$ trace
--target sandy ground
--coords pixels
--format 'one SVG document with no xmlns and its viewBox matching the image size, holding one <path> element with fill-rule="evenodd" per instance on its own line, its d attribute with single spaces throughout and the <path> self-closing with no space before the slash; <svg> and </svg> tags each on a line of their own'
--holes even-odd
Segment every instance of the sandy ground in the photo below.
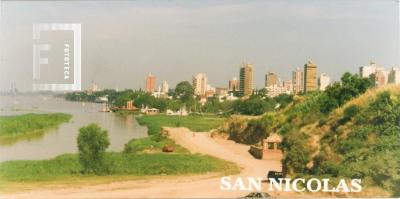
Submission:
<svg viewBox="0 0 400 199">
<path fill-rule="evenodd" d="M 37 189 L 22 193 L 15 193 L 11 195 L 6 195 L 5 198 L 205 198 L 209 197 L 220 198 L 225 197 L 229 198 L 236 197 L 242 197 L 248 194 L 250 191 L 224 191 L 220 190 L 220 177 L 209 175 L 203 175 L 201 176 L 193 176 L 170 178 L 142 180 L 128 181 L 97 185 L 85 186 L 77 188 Z M 249 146 L 236 143 L 219 137 L 211 138 L 209 132 L 202 132 L 194 133 L 185 128 L 166 128 L 171 138 L 184 147 L 195 153 L 207 154 L 236 163 L 242 170 L 240 174 L 236 176 L 232 176 L 234 179 L 239 176 L 244 177 L 265 177 L 269 170 L 281 170 L 281 164 L 279 160 L 258 160 L 253 158 L 248 152 Z M 267 185 L 263 185 L 265 190 Z"/>
</svg>

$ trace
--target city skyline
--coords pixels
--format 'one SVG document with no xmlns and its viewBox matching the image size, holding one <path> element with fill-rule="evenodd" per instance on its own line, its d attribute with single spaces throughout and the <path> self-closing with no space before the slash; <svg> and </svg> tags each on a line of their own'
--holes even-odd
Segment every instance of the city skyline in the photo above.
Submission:
<svg viewBox="0 0 400 199">
<path fill-rule="evenodd" d="M 8 89 L 13 85 L 23 91 L 30 91 L 32 87 L 32 24 L 48 22 L 73 22 L 82 24 L 82 89 L 88 88 L 93 81 L 101 88 L 137 89 L 145 87 L 145 82 L 136 80 L 141 79 L 151 71 L 161 80 L 167 80 L 171 86 L 182 80 L 191 81 L 191 75 L 201 72 L 207 73 L 211 85 L 224 85 L 227 80 L 238 76 L 237 69 L 242 62 L 249 62 L 254 65 L 254 71 L 264 74 L 271 70 L 284 79 L 290 79 L 293 68 L 302 67 L 305 61 L 312 58 L 318 65 L 318 69 L 330 75 L 333 81 L 338 80 L 343 72 L 357 73 L 359 67 L 367 64 L 372 60 L 388 68 L 400 65 L 399 51 L 398 10 L 395 1 L 337 1 L 334 3 L 305 0 L 300 2 L 281 1 L 277 2 L 251 1 L 213 1 L 192 2 L 178 1 L 152 2 L 132 1 L 116 4 L 104 2 L 76 1 L 72 2 L 20 2 L 8 1 L 2 2 L 0 91 Z M 254 88 L 262 88 L 264 84 L 264 76 L 254 75 Z M 77 10 L 75 15 L 62 14 L 69 10 Z M 110 13 L 116 17 L 108 17 Z"/>
</svg>

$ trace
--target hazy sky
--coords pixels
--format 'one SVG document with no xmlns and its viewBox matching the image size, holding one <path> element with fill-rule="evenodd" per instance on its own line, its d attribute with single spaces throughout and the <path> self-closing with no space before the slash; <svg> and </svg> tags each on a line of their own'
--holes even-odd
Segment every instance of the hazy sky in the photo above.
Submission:
<svg viewBox="0 0 400 199">
<path fill-rule="evenodd" d="M 318 73 L 325 73 L 338 80 L 344 71 L 357 72 L 359 66 L 366 65 L 372 60 L 387 68 L 400 65 L 399 30 L 399 6 L 396 0 L 345 0 L 323 1 L 319 0 L 287 1 L 208 1 L 170 0 L 168 1 L 55 1 L 9 1 L 1 2 L 1 44 L 0 89 L 8 89 L 13 81 L 20 90 L 30 90 L 32 86 L 32 34 L 33 24 L 42 23 L 82 23 L 82 82 L 85 90 L 93 81 L 102 88 L 130 88 L 137 89 L 144 86 L 145 76 L 150 72 L 157 77 L 157 85 L 166 79 L 172 88 L 181 80 L 190 80 L 195 73 L 205 72 L 212 86 L 227 87 L 228 79 L 239 76 L 239 67 L 244 60 L 255 65 L 255 86 L 259 88 L 264 85 L 264 74 L 270 71 L 278 73 L 282 79 L 290 79 L 292 69 L 302 66 L 311 57 L 318 66 Z"/>
</svg>

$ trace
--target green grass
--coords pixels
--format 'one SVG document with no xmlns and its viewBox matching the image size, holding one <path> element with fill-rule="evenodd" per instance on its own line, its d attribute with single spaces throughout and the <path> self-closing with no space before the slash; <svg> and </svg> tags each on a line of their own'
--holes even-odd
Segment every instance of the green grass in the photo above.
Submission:
<svg viewBox="0 0 400 199">
<path fill-rule="evenodd" d="M 223 124 L 226 118 L 216 116 L 212 115 L 203 116 L 199 115 L 179 116 L 171 116 L 165 115 L 159 114 L 161 115 L 145 115 L 140 117 L 136 117 L 136 119 L 140 125 L 147 125 L 149 137 L 137 139 L 133 139 L 128 142 L 125 146 L 124 151 L 129 153 L 136 152 L 160 152 L 164 146 L 169 145 L 174 148 L 174 153 L 188 153 L 188 150 L 178 145 L 172 140 L 168 138 L 161 136 L 160 131 L 162 127 L 186 127 L 193 131 L 208 131 L 214 128 L 216 128 Z"/>
<path fill-rule="evenodd" d="M 189 153 L 189 151 L 181 146 L 176 144 L 173 140 L 166 138 L 156 139 L 156 136 L 150 136 L 150 137 L 135 139 L 130 140 L 125 146 L 124 151 L 129 153 L 136 152 L 145 152 L 149 153 L 156 152 L 161 152 L 163 147 L 167 145 L 172 146 L 174 149 L 174 153 Z"/>
<path fill-rule="evenodd" d="M 136 117 L 137 121 L 142 125 L 146 125 L 148 127 L 148 131 L 149 135 L 159 134 L 161 127 L 186 127 L 193 131 L 199 132 L 204 131 L 208 131 L 214 128 L 216 128 L 223 124 L 226 118 L 211 115 L 203 116 L 199 115 L 179 116 L 171 116 L 165 115 L 159 114 L 161 115 L 145 115 L 140 117 Z"/>
<path fill-rule="evenodd" d="M 30 139 L 39 136 L 47 130 L 59 126 L 62 122 L 67 122 L 71 119 L 71 115 L 62 113 L 58 113 L 38 114 L 29 113 L 29 114 L 18 115 L 14 116 L 0 116 L 0 144 L 7 144 L 15 142 L 20 139 Z"/>
<path fill-rule="evenodd" d="M 138 154 L 116 153 L 107 153 L 107 159 L 110 165 L 111 173 L 107 176 L 113 176 L 117 177 L 122 175 L 143 176 L 170 175 L 202 174 L 208 172 L 214 172 L 221 173 L 225 175 L 236 173 L 240 170 L 235 164 L 214 157 L 197 154 L 166 154 L 162 153 L 152 154 Z M 49 160 L 27 160 L 9 161 L 0 163 L 0 184 L 28 182 L 55 181 L 61 180 L 65 181 L 78 178 L 94 177 L 94 174 L 83 174 L 80 172 L 82 168 L 79 163 L 77 154 L 65 154 Z"/>
</svg>

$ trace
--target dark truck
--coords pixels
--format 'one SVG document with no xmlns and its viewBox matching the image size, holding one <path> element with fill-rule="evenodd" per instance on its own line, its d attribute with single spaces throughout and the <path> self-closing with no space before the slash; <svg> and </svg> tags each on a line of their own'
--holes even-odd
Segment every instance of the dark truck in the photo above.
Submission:
<svg viewBox="0 0 400 199">
<path fill-rule="evenodd" d="M 274 171 L 269 171 L 267 175 L 267 180 L 268 182 L 270 178 L 275 179 L 277 181 L 279 181 L 279 178 L 283 178 L 285 177 L 283 173 L 284 172 Z"/>
</svg>

